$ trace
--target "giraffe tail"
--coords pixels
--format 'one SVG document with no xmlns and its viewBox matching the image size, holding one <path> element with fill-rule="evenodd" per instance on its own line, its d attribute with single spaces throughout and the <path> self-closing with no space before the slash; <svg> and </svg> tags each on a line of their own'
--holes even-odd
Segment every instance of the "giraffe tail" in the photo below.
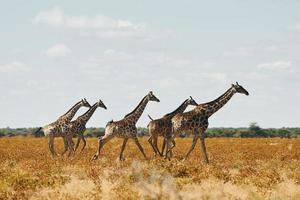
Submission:
<svg viewBox="0 0 300 200">
<path fill-rule="evenodd" d="M 44 127 L 40 127 L 33 133 L 36 134 Z"/>
<path fill-rule="evenodd" d="M 149 117 L 152 122 L 153 120 L 153 119 L 148 113 L 148 117 Z"/>
</svg>

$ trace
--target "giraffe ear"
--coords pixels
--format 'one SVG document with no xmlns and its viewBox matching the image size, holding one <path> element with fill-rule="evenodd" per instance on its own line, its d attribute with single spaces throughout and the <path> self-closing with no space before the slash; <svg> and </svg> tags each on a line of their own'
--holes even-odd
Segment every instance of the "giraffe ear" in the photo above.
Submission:
<svg viewBox="0 0 300 200">
<path fill-rule="evenodd" d="M 232 85 L 233 88 L 234 86 L 234 84 L 230 84 Z"/>
<path fill-rule="evenodd" d="M 236 83 L 238 85 L 239 85 L 237 81 Z"/>
</svg>

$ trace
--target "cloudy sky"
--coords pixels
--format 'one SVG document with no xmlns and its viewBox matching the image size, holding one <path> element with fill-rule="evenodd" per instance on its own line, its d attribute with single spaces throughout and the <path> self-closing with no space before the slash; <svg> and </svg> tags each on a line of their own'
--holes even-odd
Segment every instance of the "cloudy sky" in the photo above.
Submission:
<svg viewBox="0 0 300 200">
<path fill-rule="evenodd" d="M 26 127 L 41 126 L 51 122 L 82 98 L 86 97 L 92 104 L 100 98 L 106 103 L 108 110 L 98 109 L 87 126 L 103 126 L 111 119 L 118 120 L 131 111 L 150 90 L 160 99 L 160 103 L 150 102 L 137 125 L 144 126 L 148 123 L 147 113 L 155 119 L 173 110 L 191 95 L 199 104 L 215 99 L 237 81 L 249 91 L 249 97 L 237 93 L 227 105 L 210 118 L 210 127 L 236 127 L 247 126 L 251 122 L 257 122 L 263 127 L 299 126 L 300 112 L 299 102 L 300 96 L 299 66 L 300 62 L 300 1 L 260 0 L 246 1 L 235 0 L 221 1 L 176 1 L 172 0 L 158 1 L 135 0 L 119 1 L 70 1 L 37 1 L 11 0 L 1 4 L 0 33 L 0 127 Z M 81 109 L 78 114 L 82 113 L 87 109 Z"/>
</svg>

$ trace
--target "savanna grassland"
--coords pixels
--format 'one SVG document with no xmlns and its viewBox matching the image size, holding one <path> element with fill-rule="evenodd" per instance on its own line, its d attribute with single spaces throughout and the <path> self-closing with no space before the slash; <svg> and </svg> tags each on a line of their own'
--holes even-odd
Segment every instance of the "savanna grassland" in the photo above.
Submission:
<svg viewBox="0 0 300 200">
<path fill-rule="evenodd" d="M 90 159 L 97 149 L 97 139 L 87 139 L 88 145 L 82 153 L 77 152 L 75 156 L 52 159 L 49 152 L 46 138 L 14 137 L 14 138 L 0 138 L 0 199 L 207 199 L 296 199 L 300 199 L 300 139 L 281 139 L 277 138 L 267 139 L 213 138 L 206 140 L 210 164 L 204 165 L 199 144 L 188 160 L 183 162 L 181 158 L 191 143 L 191 139 L 177 139 L 173 159 L 169 161 L 154 156 L 150 146 L 145 138 L 139 138 L 150 160 L 144 160 L 134 143 L 129 141 L 125 150 L 125 156 L 126 160 L 122 162 L 118 161 L 118 157 L 122 141 L 115 138 L 105 145 L 99 160 L 91 162 Z M 61 152 L 63 147 L 61 139 L 56 139 L 55 143 L 57 151 Z"/>
</svg>

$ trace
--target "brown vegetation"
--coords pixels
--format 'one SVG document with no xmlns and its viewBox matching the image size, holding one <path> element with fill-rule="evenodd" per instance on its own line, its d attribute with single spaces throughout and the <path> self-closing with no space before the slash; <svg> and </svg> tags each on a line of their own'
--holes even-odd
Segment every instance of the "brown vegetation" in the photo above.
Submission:
<svg viewBox="0 0 300 200">
<path fill-rule="evenodd" d="M 151 148 L 145 138 L 141 138 L 140 140 L 150 160 L 145 161 L 133 142 L 129 141 L 125 153 L 126 160 L 122 162 L 117 161 L 122 141 L 117 139 L 112 140 L 106 145 L 101 153 L 100 159 L 94 162 L 90 162 L 91 156 L 95 153 L 97 146 L 97 139 L 88 139 L 87 148 L 81 153 L 69 158 L 65 157 L 53 159 L 48 150 L 46 138 L 26 138 L 18 137 L 14 138 L 0 138 L 0 199 L 142 199 L 272 199 L 300 199 L 300 139 L 279 139 L 275 138 L 269 139 L 221 139 L 207 139 L 207 147 L 210 160 L 210 165 L 205 165 L 201 156 L 199 144 L 188 160 L 182 163 L 181 159 L 191 143 L 191 139 L 177 139 L 173 160 L 169 161 L 154 156 Z M 61 140 L 57 140 L 56 145 L 61 152 L 63 147 Z"/>
</svg>

